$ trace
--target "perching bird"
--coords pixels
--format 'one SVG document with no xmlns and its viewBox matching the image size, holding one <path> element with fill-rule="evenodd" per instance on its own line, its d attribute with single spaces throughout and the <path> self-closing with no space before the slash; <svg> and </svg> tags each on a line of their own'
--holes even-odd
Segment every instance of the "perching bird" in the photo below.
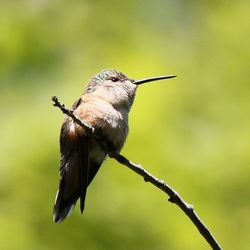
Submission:
<svg viewBox="0 0 250 250">
<path fill-rule="evenodd" d="M 60 142 L 60 150 L 61 154 L 60 167 L 60 181 L 59 188 L 56 195 L 53 215 L 54 221 L 58 223 L 63 221 L 70 213 L 80 197 L 80 206 L 81 212 L 83 212 L 87 188 L 95 176 L 98 171 L 108 152 L 115 152 L 119 153 L 123 146 L 128 134 L 128 114 L 133 103 L 136 91 L 138 85 L 147 82 L 176 77 L 171 75 L 145 79 L 136 81 L 129 78 L 122 73 L 112 69 L 110 70 L 104 70 L 97 74 L 89 80 L 82 96 L 72 106 L 73 114 L 79 118 L 85 123 L 94 128 L 94 133 L 90 135 L 85 129 L 74 122 L 71 117 L 66 117 L 61 127 Z"/>
</svg>

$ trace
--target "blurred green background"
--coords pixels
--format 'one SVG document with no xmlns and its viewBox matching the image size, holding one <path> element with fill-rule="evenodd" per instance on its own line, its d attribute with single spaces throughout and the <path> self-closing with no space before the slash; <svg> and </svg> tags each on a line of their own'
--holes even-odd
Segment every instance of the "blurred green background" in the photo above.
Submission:
<svg viewBox="0 0 250 250">
<path fill-rule="evenodd" d="M 165 180 L 178 191 L 185 200 L 195 205 L 196 210 L 225 249 L 250 250 L 249 230 L 250 226 L 250 190 L 249 186 L 250 174 L 250 99 L 249 76 L 250 46 L 249 1 L 201 1 L 129 0 L 125 1 L 83 0 L 64 1 L 52 0 L 2 0 L 0 4 L 0 109 L 1 113 L 0 134 L 0 249 L 157 249 L 211 249 L 190 221 L 178 207 L 169 203 L 166 196 L 151 185 L 143 182 L 141 177 L 108 158 L 88 191 L 85 214 L 81 215 L 77 205 L 71 217 L 61 224 L 54 224 L 52 220 L 52 208 L 58 184 L 59 147 L 58 140 L 63 114 L 53 106 L 50 97 L 54 94 L 69 107 L 81 94 L 88 78 L 104 68 L 115 68 L 136 79 L 165 74 L 177 74 L 178 78 L 167 81 L 156 82 L 140 87 L 130 115 L 130 133 L 122 153 L 133 161 L 141 164 L 154 175 Z"/>
</svg>

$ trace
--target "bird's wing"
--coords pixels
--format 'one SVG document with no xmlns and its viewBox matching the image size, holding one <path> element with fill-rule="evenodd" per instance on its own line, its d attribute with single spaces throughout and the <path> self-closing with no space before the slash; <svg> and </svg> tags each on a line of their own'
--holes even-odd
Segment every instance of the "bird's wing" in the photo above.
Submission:
<svg viewBox="0 0 250 250">
<path fill-rule="evenodd" d="M 60 181 L 59 188 L 57 192 L 55 204 L 54 209 L 54 221 L 59 222 L 63 221 L 70 213 L 74 207 L 77 200 L 80 196 L 81 202 L 80 207 L 82 212 L 84 208 L 84 202 L 88 185 L 89 167 L 88 157 L 89 137 L 83 135 L 79 136 L 74 129 L 75 124 L 73 122 L 70 117 L 66 117 L 63 124 L 61 129 L 60 140 L 61 161 L 60 162 Z M 73 105 L 73 111 L 81 104 L 81 98 Z"/>
</svg>

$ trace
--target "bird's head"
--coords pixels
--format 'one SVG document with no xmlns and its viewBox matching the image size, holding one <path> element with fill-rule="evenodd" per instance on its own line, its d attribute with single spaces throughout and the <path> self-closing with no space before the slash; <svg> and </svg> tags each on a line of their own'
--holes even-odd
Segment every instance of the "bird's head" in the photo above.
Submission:
<svg viewBox="0 0 250 250">
<path fill-rule="evenodd" d="M 140 80 L 135 80 L 128 77 L 121 72 L 113 69 L 106 69 L 95 75 L 90 79 L 84 91 L 84 94 L 90 94 L 92 93 L 110 98 L 110 102 L 114 104 L 124 104 L 130 109 L 134 99 L 137 87 L 142 84 L 153 81 L 172 78 L 176 76 L 172 75 L 168 75 L 157 77 L 148 78 Z"/>
</svg>

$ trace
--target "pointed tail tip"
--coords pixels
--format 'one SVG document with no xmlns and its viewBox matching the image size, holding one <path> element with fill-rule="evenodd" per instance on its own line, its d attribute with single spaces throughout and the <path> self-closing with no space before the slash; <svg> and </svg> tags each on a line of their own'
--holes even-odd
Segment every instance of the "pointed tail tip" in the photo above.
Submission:
<svg viewBox="0 0 250 250">
<path fill-rule="evenodd" d="M 64 220 L 65 219 L 67 218 L 67 215 L 61 213 L 61 214 L 57 212 L 59 211 L 54 211 L 53 214 L 53 221 L 58 224 L 62 223 Z"/>
<path fill-rule="evenodd" d="M 62 222 L 63 222 L 63 221 L 67 216 L 68 214 L 65 213 L 65 211 L 61 211 L 61 212 L 57 209 L 54 207 L 53 214 L 53 221 L 58 224 Z"/>
<path fill-rule="evenodd" d="M 85 196 L 83 199 L 81 196 L 80 201 L 80 210 L 82 214 L 83 214 L 83 213 L 85 206 Z"/>
<path fill-rule="evenodd" d="M 69 217 L 73 210 L 75 205 L 75 203 L 71 204 L 71 205 L 59 210 L 59 209 L 54 208 L 53 215 L 53 221 L 58 224 L 62 222 L 67 218 Z"/>
<path fill-rule="evenodd" d="M 58 224 L 62 222 L 62 218 L 61 220 L 60 217 L 57 215 L 53 214 L 53 221 Z"/>
</svg>

